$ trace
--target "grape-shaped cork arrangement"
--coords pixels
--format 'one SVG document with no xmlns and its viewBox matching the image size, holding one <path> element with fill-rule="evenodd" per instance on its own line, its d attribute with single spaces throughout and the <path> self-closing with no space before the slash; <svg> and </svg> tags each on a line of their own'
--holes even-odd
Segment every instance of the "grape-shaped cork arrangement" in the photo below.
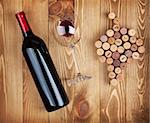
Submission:
<svg viewBox="0 0 150 123">
<path fill-rule="evenodd" d="M 127 65 L 127 63 L 131 63 L 133 59 L 139 59 L 140 55 L 144 53 L 145 52 L 145 48 L 143 45 L 144 43 L 142 39 L 138 38 L 137 37 L 137 31 L 136 33 L 135 29 L 130 29 L 126 27 L 121 27 L 120 24 L 119 19 L 120 18 L 116 17 L 115 13 L 111 12 L 108 14 L 108 18 L 113 21 L 113 26 L 112 28 L 107 30 L 106 33 L 107 34 L 102 35 L 99 40 L 95 42 L 95 45 L 97 49 L 97 54 L 99 57 L 101 63 L 105 63 L 105 61 L 108 65 L 107 67 L 109 79 L 110 79 L 110 83 L 114 86 L 116 86 L 118 82 L 124 79 L 123 76 L 123 72 L 125 69 Z"/>
</svg>

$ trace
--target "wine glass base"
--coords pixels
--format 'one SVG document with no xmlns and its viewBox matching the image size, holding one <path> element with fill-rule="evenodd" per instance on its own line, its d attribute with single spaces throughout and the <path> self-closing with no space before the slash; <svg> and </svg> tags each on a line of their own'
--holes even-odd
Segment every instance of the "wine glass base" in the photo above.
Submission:
<svg viewBox="0 0 150 123">
<path fill-rule="evenodd" d="M 67 85 L 69 86 L 74 85 L 80 82 L 81 81 L 83 81 L 91 79 L 92 77 L 87 75 L 83 75 L 79 73 L 75 78 L 67 80 Z"/>
</svg>

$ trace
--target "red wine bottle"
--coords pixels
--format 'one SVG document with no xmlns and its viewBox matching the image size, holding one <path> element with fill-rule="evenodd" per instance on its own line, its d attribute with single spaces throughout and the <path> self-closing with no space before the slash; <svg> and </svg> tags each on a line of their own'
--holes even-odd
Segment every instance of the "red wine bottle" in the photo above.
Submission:
<svg viewBox="0 0 150 123">
<path fill-rule="evenodd" d="M 61 81 L 54 66 L 53 62 L 50 56 L 47 48 L 43 40 L 38 37 L 35 35 L 33 33 L 28 23 L 24 12 L 20 12 L 16 14 L 16 17 L 18 21 L 22 31 L 24 38 L 24 39 L 22 47 L 22 51 L 26 61 L 34 80 L 40 95 L 47 111 L 50 112 L 61 108 L 67 105 L 69 102 L 68 98 L 64 89 L 61 83 Z"/>
</svg>

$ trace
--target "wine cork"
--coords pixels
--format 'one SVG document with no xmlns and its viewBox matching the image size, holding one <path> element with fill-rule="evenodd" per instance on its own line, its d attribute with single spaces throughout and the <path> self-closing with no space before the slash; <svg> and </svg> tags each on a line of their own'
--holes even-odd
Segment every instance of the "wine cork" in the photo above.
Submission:
<svg viewBox="0 0 150 123">
<path fill-rule="evenodd" d="M 112 37 L 114 35 L 114 31 L 111 29 L 110 29 L 106 31 L 106 35 L 109 37 Z"/>
<path fill-rule="evenodd" d="M 112 79 L 110 82 L 111 85 L 113 86 L 117 86 L 118 82 L 118 80 L 116 79 Z"/>
<path fill-rule="evenodd" d="M 114 31 L 117 32 L 120 30 L 120 26 L 118 25 L 114 25 L 113 28 Z"/>
<path fill-rule="evenodd" d="M 143 45 L 143 43 L 144 43 L 142 39 L 138 39 L 136 42 L 136 45 L 139 46 Z"/>
<path fill-rule="evenodd" d="M 122 68 L 119 67 L 115 68 L 115 72 L 116 74 L 120 74 L 121 73 L 121 69 Z"/>
<path fill-rule="evenodd" d="M 116 39 L 115 42 L 116 45 L 118 46 L 122 45 L 122 40 L 120 39 Z"/>
<path fill-rule="evenodd" d="M 123 54 L 125 50 L 124 47 L 120 46 L 118 47 L 118 51 L 121 55 L 122 52 Z"/>
<path fill-rule="evenodd" d="M 137 51 L 138 47 L 136 44 L 132 44 L 131 49 L 133 51 Z"/>
<path fill-rule="evenodd" d="M 126 62 L 127 61 L 127 57 L 125 55 L 121 55 L 120 58 L 121 63 L 122 62 Z"/>
<path fill-rule="evenodd" d="M 112 79 L 116 77 L 116 74 L 113 72 L 109 72 L 108 76 L 109 76 L 110 79 Z"/>
<path fill-rule="evenodd" d="M 120 53 L 119 52 L 115 52 L 112 54 L 112 58 L 115 59 L 119 59 L 120 57 Z"/>
<path fill-rule="evenodd" d="M 108 15 L 108 18 L 112 20 L 116 17 L 116 16 L 114 12 L 110 12 Z"/>
<path fill-rule="evenodd" d="M 97 48 L 101 48 L 102 44 L 103 43 L 99 40 L 95 42 L 95 47 Z"/>
<path fill-rule="evenodd" d="M 138 49 L 139 54 L 140 53 L 144 53 L 145 51 L 145 47 L 144 46 L 140 46 Z"/>
<path fill-rule="evenodd" d="M 132 57 L 134 59 L 139 59 L 139 55 L 140 56 L 138 52 L 133 52 Z"/>
<path fill-rule="evenodd" d="M 119 32 L 115 32 L 114 34 L 114 38 L 117 39 L 118 39 L 122 36 L 121 35 Z"/>
<path fill-rule="evenodd" d="M 128 35 L 131 36 L 135 36 L 136 32 L 134 29 L 130 29 L 128 32 Z"/>
<path fill-rule="evenodd" d="M 123 45 L 124 48 L 126 49 L 130 49 L 131 45 L 129 42 L 125 42 Z"/>
<path fill-rule="evenodd" d="M 109 38 L 105 35 L 102 35 L 100 38 L 100 39 L 102 42 L 106 42 L 108 39 Z"/>
<path fill-rule="evenodd" d="M 127 59 L 127 63 L 130 63 L 128 64 L 132 63 L 133 59 L 131 57 Z"/>
<path fill-rule="evenodd" d="M 117 51 L 117 46 L 114 44 L 110 46 L 110 50 L 113 52 Z"/>
<path fill-rule="evenodd" d="M 120 33 L 123 35 L 127 34 L 127 28 L 123 27 L 120 29 Z"/>
<path fill-rule="evenodd" d="M 135 36 L 131 37 L 130 38 L 130 42 L 132 43 L 136 43 L 136 39 L 137 40 Z"/>
<path fill-rule="evenodd" d="M 106 42 L 104 43 L 103 43 L 102 47 L 104 50 L 108 50 L 110 48 L 110 44 Z"/>
<path fill-rule="evenodd" d="M 127 66 L 127 64 L 125 63 L 121 63 L 120 66 L 121 70 L 125 70 Z"/>
<path fill-rule="evenodd" d="M 114 66 L 112 65 L 108 65 L 107 69 L 110 73 L 111 72 L 114 70 Z"/>
<path fill-rule="evenodd" d="M 112 52 L 108 50 L 108 51 L 105 52 L 105 56 L 108 58 L 110 58 L 112 56 Z"/>
<path fill-rule="evenodd" d="M 97 55 L 102 56 L 104 54 L 104 50 L 102 48 L 98 48 L 100 49 L 97 49 Z"/>
<path fill-rule="evenodd" d="M 108 58 L 106 61 L 107 64 L 111 65 L 113 63 L 113 59 L 112 58 Z"/>
<path fill-rule="evenodd" d="M 99 59 L 101 63 L 105 63 L 106 59 L 106 57 L 104 56 L 100 56 Z"/>
<path fill-rule="evenodd" d="M 108 39 L 108 43 L 110 44 L 114 44 L 115 42 L 115 38 L 111 37 Z"/>
<path fill-rule="evenodd" d="M 120 22 L 118 17 L 116 17 L 115 19 L 114 17 L 113 23 L 117 25 L 119 25 Z"/>
<path fill-rule="evenodd" d="M 126 42 L 129 40 L 129 36 L 127 35 L 123 35 L 122 38 L 123 41 Z"/>
<path fill-rule="evenodd" d="M 120 61 L 119 60 L 115 60 L 114 59 L 113 64 L 115 67 L 119 67 L 120 65 Z"/>
<path fill-rule="evenodd" d="M 124 79 L 123 74 L 118 74 L 116 77 L 116 78 L 118 81 L 122 81 Z"/>
<path fill-rule="evenodd" d="M 132 51 L 131 50 L 127 50 L 126 52 L 125 50 L 125 54 L 128 58 L 132 56 Z"/>
</svg>

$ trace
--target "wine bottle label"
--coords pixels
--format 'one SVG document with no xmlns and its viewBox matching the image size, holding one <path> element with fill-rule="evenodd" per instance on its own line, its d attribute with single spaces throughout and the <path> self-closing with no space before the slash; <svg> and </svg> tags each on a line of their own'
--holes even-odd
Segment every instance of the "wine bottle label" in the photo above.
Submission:
<svg viewBox="0 0 150 123">
<path fill-rule="evenodd" d="M 110 79 L 112 79 L 116 77 L 116 74 L 113 72 L 109 72 L 108 76 L 109 76 Z"/>
<path fill-rule="evenodd" d="M 125 55 L 121 55 L 120 58 L 121 63 L 122 62 L 126 62 L 127 61 L 127 57 Z"/>
<path fill-rule="evenodd" d="M 123 41 L 126 42 L 129 40 L 129 36 L 127 35 L 123 35 L 122 38 Z"/>
<path fill-rule="evenodd" d="M 111 37 L 108 39 L 108 43 L 110 44 L 114 44 L 115 42 L 115 38 Z"/>
<path fill-rule="evenodd" d="M 112 65 L 108 65 L 107 69 L 110 73 L 111 72 L 114 70 L 114 66 Z"/>
<path fill-rule="evenodd" d="M 145 52 L 145 47 L 144 46 L 140 46 L 138 49 L 138 52 L 142 54 L 143 53 Z"/>
<path fill-rule="evenodd" d="M 114 35 L 114 31 L 110 29 L 108 30 L 107 30 L 106 34 L 108 37 L 112 37 Z"/>
<path fill-rule="evenodd" d="M 107 64 L 112 64 L 113 63 L 113 59 L 111 58 L 109 58 L 106 60 Z"/>
<path fill-rule="evenodd" d="M 116 39 L 115 42 L 116 45 L 118 46 L 122 45 L 122 40 L 120 39 Z"/>
<path fill-rule="evenodd" d="M 136 44 L 132 44 L 131 49 L 133 51 L 137 51 L 138 47 Z"/>
<path fill-rule="evenodd" d="M 121 73 L 121 69 L 122 68 L 119 67 L 115 68 L 115 72 L 116 74 L 120 74 Z"/>
<path fill-rule="evenodd" d="M 115 52 L 112 54 L 112 58 L 115 59 L 119 59 L 120 57 L 120 56 L 119 52 Z"/>
<path fill-rule="evenodd" d="M 120 29 L 120 33 L 123 35 L 126 35 L 127 33 L 127 28 L 124 27 Z"/>
<path fill-rule="evenodd" d="M 125 42 L 123 46 L 125 49 L 130 49 L 131 45 L 129 42 Z"/>
<path fill-rule="evenodd" d="M 128 32 L 129 36 L 135 36 L 136 32 L 134 29 L 130 29 Z"/>
<path fill-rule="evenodd" d="M 101 48 L 102 46 L 102 42 L 99 40 L 95 42 L 95 47 L 97 48 Z"/>
<path fill-rule="evenodd" d="M 120 26 L 118 25 L 114 25 L 113 28 L 114 31 L 117 32 L 120 30 Z"/>
<path fill-rule="evenodd" d="M 140 46 L 144 44 L 142 43 L 144 43 L 142 39 L 138 39 L 136 42 L 137 46 Z"/>
<path fill-rule="evenodd" d="M 102 47 L 104 50 L 108 50 L 110 48 L 110 44 L 106 42 L 104 43 L 103 43 Z"/>
<path fill-rule="evenodd" d="M 140 56 L 138 52 L 133 52 L 132 57 L 134 59 L 139 59 L 139 55 Z"/>
<path fill-rule="evenodd" d="M 105 52 L 105 56 L 108 58 L 110 58 L 112 56 L 112 52 L 108 50 L 108 51 Z"/>
<path fill-rule="evenodd" d="M 120 53 L 124 53 L 125 50 L 124 47 L 120 46 L 118 48 L 118 52 Z"/>
<path fill-rule="evenodd" d="M 118 32 L 115 32 L 114 37 L 115 39 L 119 39 L 121 36 L 122 35 Z"/>
<path fill-rule="evenodd" d="M 130 42 L 132 43 L 136 43 L 136 39 L 137 40 L 135 36 L 131 37 L 130 38 Z"/>
<path fill-rule="evenodd" d="M 116 17 L 116 16 L 114 12 L 110 12 L 108 15 L 108 18 L 112 20 Z"/>
<path fill-rule="evenodd" d="M 113 45 L 110 46 L 110 50 L 113 52 L 116 52 L 117 50 L 117 46 L 113 44 Z"/>
<path fill-rule="evenodd" d="M 108 39 L 109 38 L 105 35 L 102 35 L 100 38 L 100 39 L 102 42 L 106 42 Z"/>
<path fill-rule="evenodd" d="M 98 48 L 100 49 L 97 49 L 97 53 L 100 57 L 101 56 L 104 54 L 104 50 L 102 48 Z"/>
</svg>

